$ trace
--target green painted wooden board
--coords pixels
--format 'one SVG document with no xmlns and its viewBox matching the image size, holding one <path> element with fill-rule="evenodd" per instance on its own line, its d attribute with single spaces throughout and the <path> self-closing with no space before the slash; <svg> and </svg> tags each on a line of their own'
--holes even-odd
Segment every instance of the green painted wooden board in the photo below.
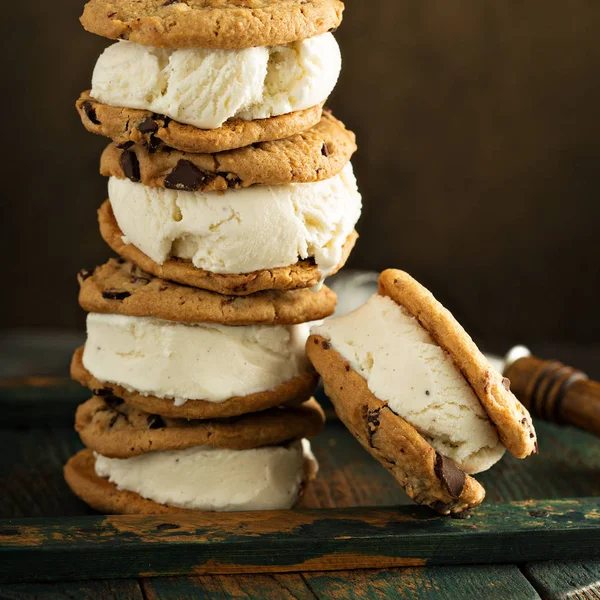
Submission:
<svg viewBox="0 0 600 600">
<path fill-rule="evenodd" d="M 458 599 L 513 600 L 532 600 L 541 598 L 515 565 L 495 565 L 493 566 L 459 566 L 435 567 L 424 569 L 414 568 L 372 571 L 366 578 L 362 572 L 348 571 L 329 573 L 306 573 L 305 580 L 317 597 L 340 599 L 356 598 L 381 599 L 401 598 L 405 600 L 451 600 Z"/>
<path fill-rule="evenodd" d="M 600 513 L 598 499 L 584 499 L 489 503 L 474 510 L 466 520 L 441 517 L 422 507 L 330 509 L 158 516 L 99 516 L 53 519 L 11 519 L 0 521 L 0 580 L 38 579 L 43 580 L 195 574 L 212 574 L 302 571 L 411 566 L 430 564 L 515 563 L 539 560 L 600 559 Z"/>
<path fill-rule="evenodd" d="M 523 572 L 545 600 L 565 600 L 569 599 L 578 600 L 600 600 L 600 561 L 583 560 L 585 561 L 549 561 L 525 565 Z"/>
</svg>

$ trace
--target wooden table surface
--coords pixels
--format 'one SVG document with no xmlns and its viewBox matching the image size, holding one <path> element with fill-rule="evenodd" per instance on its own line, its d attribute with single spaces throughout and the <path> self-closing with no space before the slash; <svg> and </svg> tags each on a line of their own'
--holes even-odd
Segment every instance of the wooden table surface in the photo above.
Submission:
<svg viewBox="0 0 600 600">
<path fill-rule="evenodd" d="M 215 598 L 294 598 L 298 599 L 333 598 L 481 598 L 485 600 L 521 598 L 559 598 L 600 599 L 600 561 L 576 561 L 476 566 L 472 565 L 258 575 L 190 576 L 47 583 L 24 583 L 0 584 L 0 599 L 49 598 L 178 599 Z M 31 420 L 28 426 L 17 425 L 10 413 L 0 425 L 0 517 L 51 517 L 94 514 L 72 495 L 62 480 L 61 469 L 66 459 L 82 446 L 69 423 L 55 419 Z M 494 469 L 477 477 L 487 489 L 487 502 L 551 498 L 598 497 L 600 507 L 600 440 L 577 430 L 539 423 L 540 455 L 524 462 L 507 457 Z M 386 471 L 370 458 L 338 421 L 331 421 L 323 434 L 314 440 L 313 446 L 321 465 L 321 476 L 308 490 L 303 502 L 304 506 L 320 508 L 370 506 L 392 506 L 406 503 L 407 499 Z M 581 349 L 561 354 L 560 349 L 550 356 L 568 361 L 570 355 L 587 358 L 585 367 L 593 374 L 596 354 L 592 357 Z M 0 358 L 8 355 L 0 339 Z M 52 357 L 60 369 L 60 351 Z M 13 354 L 12 365 L 19 363 Z"/>
</svg>

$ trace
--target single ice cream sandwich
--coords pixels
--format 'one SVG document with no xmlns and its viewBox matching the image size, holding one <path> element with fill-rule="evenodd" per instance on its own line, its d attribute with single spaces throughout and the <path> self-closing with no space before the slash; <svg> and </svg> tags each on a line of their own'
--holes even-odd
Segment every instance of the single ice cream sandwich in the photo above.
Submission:
<svg viewBox="0 0 600 600">
<path fill-rule="evenodd" d="M 79 273 L 81 306 L 87 310 L 87 344 L 75 352 L 71 368 L 72 377 L 98 394 L 112 394 L 149 413 L 191 419 L 223 418 L 263 410 L 286 403 L 301 403 L 312 396 L 318 376 L 306 358 L 304 347 L 309 331 L 308 321 L 319 320 L 333 312 L 336 295 L 325 287 L 318 291 L 267 292 L 245 297 L 227 296 L 163 281 L 122 260 L 114 259 L 91 272 L 85 270 Z"/>
<path fill-rule="evenodd" d="M 65 478 L 74 493 L 96 510 L 111 513 L 154 514 L 190 510 L 210 510 L 214 511 L 288 509 L 296 503 L 308 482 L 315 476 L 318 467 L 306 438 L 317 435 L 323 428 L 325 418 L 321 408 L 314 398 L 297 407 L 283 407 L 231 419 L 204 421 L 165 418 L 143 412 L 110 395 L 92 398 L 78 408 L 75 427 L 87 448 L 70 459 L 65 467 Z"/>
<path fill-rule="evenodd" d="M 350 131 L 328 111 L 325 111 L 320 121 L 311 129 L 281 140 L 258 143 L 242 148 L 222 152 L 203 154 L 184 152 L 168 148 L 158 151 L 135 145 L 120 149 L 115 143 L 109 144 L 102 155 L 100 170 L 102 175 L 124 179 L 147 186 L 192 192 L 218 192 L 260 185 L 265 186 L 280 186 L 298 183 L 312 183 L 326 180 L 338 175 L 347 164 L 356 150 L 355 135 Z"/>
<path fill-rule="evenodd" d="M 91 90 L 80 98 L 76 106 L 84 124 L 90 131 L 111 137 L 119 144 L 145 144 L 152 152 L 162 145 L 189 152 L 219 152 L 272 140 L 282 139 L 309 129 L 319 121 L 322 107 L 336 85 L 341 68 L 340 48 L 330 30 L 341 21 L 342 4 L 336 0 L 276 2 L 250 8 L 233 5 L 207 6 L 205 2 L 139 2 L 116 0 L 111 2 L 93 1 L 86 5 L 82 21 L 87 30 L 114 38 L 109 32 L 121 29 L 118 42 L 108 47 L 99 58 L 94 69 Z M 288 32 L 284 35 L 274 35 L 279 27 Z M 264 20 L 263 27 L 262 35 L 256 28 Z M 217 30 L 207 35 L 216 26 Z"/>
<path fill-rule="evenodd" d="M 313 329 L 307 344 L 309 358 L 323 379 L 326 392 L 332 400 L 341 419 L 366 449 L 388 469 L 416 502 L 427 505 L 444 514 L 460 512 L 482 502 L 485 490 L 469 475 L 488 469 L 501 458 L 506 449 L 521 459 L 538 450 L 535 432 L 528 412 L 509 391 L 509 384 L 488 362 L 453 316 L 423 287 L 406 273 L 396 270 L 388 270 L 381 273 L 378 293 L 356 311 L 342 317 L 330 319 Z"/>
<path fill-rule="evenodd" d="M 150 187 L 125 179 L 109 178 L 109 200 L 98 210 L 101 236 L 116 253 L 157 277 L 224 294 L 246 295 L 265 290 L 290 290 L 315 286 L 344 266 L 358 236 L 354 228 L 361 214 L 362 202 L 350 162 L 339 174 L 327 180 L 310 183 L 273 186 L 259 186 L 222 192 L 192 192 Z"/>
</svg>

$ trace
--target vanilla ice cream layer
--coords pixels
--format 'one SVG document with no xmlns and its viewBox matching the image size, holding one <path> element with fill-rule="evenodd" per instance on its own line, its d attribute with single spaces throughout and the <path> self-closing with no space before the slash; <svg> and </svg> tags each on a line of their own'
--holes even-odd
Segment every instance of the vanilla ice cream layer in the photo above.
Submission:
<svg viewBox="0 0 600 600">
<path fill-rule="evenodd" d="M 312 107 L 325 101 L 335 87 L 341 68 L 341 57 L 338 44 L 330 32 L 315 37 L 283 46 L 257 47 L 235 50 L 190 48 L 186 49 L 161 49 L 124 41 L 120 41 L 108 47 L 97 61 L 93 75 L 91 96 L 97 100 L 108 105 L 148 110 L 165 115 L 177 121 L 205 129 L 219 128 L 227 119 L 238 118 L 252 120 L 276 116 Z"/>
<path fill-rule="evenodd" d="M 83 356 L 83 365 L 95 378 L 103 382 L 117 384 L 131 391 L 162 398 L 173 399 L 176 406 L 182 406 L 187 400 L 198 399 L 219 403 L 235 397 L 269 390 L 309 370 L 304 348 L 309 328 L 308 324 L 285 326 L 227 326 L 215 324 L 187 324 L 151 318 L 109 314 L 89 313 L 87 319 L 87 339 Z"/>
<path fill-rule="evenodd" d="M 501 458 L 505 451 L 495 428 L 487 416 L 474 392 L 449 355 L 433 341 L 430 335 L 414 317 L 388 297 L 374 295 L 368 302 L 348 315 L 326 320 L 322 325 L 313 327 L 312 332 L 329 340 L 334 347 L 366 381 L 370 391 L 381 401 L 387 401 L 390 409 L 415 427 L 424 438 L 441 454 L 452 459 L 467 473 L 476 473 L 488 469 Z"/>
<path fill-rule="evenodd" d="M 310 455 L 310 444 L 306 439 L 283 446 L 272 446 L 247 450 L 233 450 L 204 446 L 188 448 L 183 450 L 150 452 L 132 458 L 122 459 L 109 458 L 96 454 L 95 470 L 98 476 L 106 478 L 120 490 L 129 491 L 160 504 L 187 509 L 221 511 L 289 509 L 295 504 L 299 496 L 305 473 L 305 456 Z"/>
<path fill-rule="evenodd" d="M 190 259 L 195 267 L 217 273 L 248 273 L 253 271 L 293 265 L 300 259 L 314 258 L 323 276 L 327 276 L 341 261 L 344 243 L 356 224 L 361 212 L 361 199 L 351 165 L 349 163 L 339 175 L 325 181 L 277 186 L 260 186 L 216 192 L 192 192 L 149 187 L 126 179 L 109 178 L 109 197 L 116 220 L 124 235 L 123 241 L 134 245 L 158 264 L 162 264 L 171 257 Z"/>
</svg>

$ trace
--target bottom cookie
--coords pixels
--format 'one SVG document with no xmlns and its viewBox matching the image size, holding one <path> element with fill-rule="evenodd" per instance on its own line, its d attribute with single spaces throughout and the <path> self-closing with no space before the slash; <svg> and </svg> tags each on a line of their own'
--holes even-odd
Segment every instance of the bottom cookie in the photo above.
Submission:
<svg viewBox="0 0 600 600">
<path fill-rule="evenodd" d="M 235 456 L 227 456 L 220 479 L 207 474 L 204 479 L 180 478 L 180 471 L 190 464 L 190 449 L 181 452 L 181 462 L 175 459 L 172 452 L 147 454 L 151 459 L 161 454 L 168 455 L 162 465 L 155 464 L 155 472 L 159 480 L 157 487 L 163 493 L 170 493 L 183 499 L 190 489 L 168 490 L 168 480 L 178 478 L 181 483 L 191 483 L 197 487 L 196 503 L 204 501 L 206 506 L 193 509 L 180 506 L 167 505 L 145 498 L 136 492 L 120 489 L 106 477 L 99 476 L 96 471 L 96 458 L 90 449 L 82 450 L 68 461 L 64 468 L 65 479 L 72 491 L 87 504 L 99 512 L 109 514 L 153 514 L 192 513 L 201 510 L 216 511 L 289 509 L 294 506 L 301 496 L 306 485 L 316 476 L 318 465 L 311 453 L 301 445 L 299 451 L 293 444 L 287 447 L 270 447 L 276 451 L 294 451 L 296 463 L 290 466 L 296 469 L 287 479 L 294 480 L 294 486 L 285 493 L 276 493 L 282 490 L 262 487 L 259 495 L 254 488 L 260 485 L 260 480 L 252 481 L 248 479 L 249 470 L 239 473 L 240 478 L 231 480 L 229 467 L 235 467 L 239 472 L 249 461 L 241 460 L 241 453 L 257 452 L 257 450 L 241 451 L 226 451 Z M 131 466 L 129 479 L 120 464 L 127 461 L 99 457 L 104 471 L 114 470 L 113 477 L 122 480 L 121 488 L 131 485 L 133 479 L 146 476 L 146 470 L 139 462 L 142 456 L 130 460 L 139 461 Z M 275 468 L 272 474 L 281 478 L 281 468 Z M 285 466 L 285 459 L 277 464 L 273 463 L 272 467 Z M 220 480 L 221 490 L 214 486 Z M 245 493 L 245 501 L 239 497 Z M 198 464 L 206 469 L 200 460 Z"/>
</svg>

